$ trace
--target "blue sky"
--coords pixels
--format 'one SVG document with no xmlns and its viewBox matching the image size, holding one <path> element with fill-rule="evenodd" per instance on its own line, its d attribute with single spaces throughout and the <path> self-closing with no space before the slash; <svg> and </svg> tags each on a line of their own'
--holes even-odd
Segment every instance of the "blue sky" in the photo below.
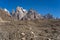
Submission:
<svg viewBox="0 0 60 40">
<path fill-rule="evenodd" d="M 43 15 L 48 14 L 46 13 L 51 13 L 51 14 L 55 16 L 53 17 L 59 17 L 60 19 L 60 0 L 0 0 L 0 7 L 2 8 L 6 8 L 10 11 L 12 11 L 12 9 L 16 9 L 17 6 L 20 6 L 24 8 L 25 9 L 30 10 L 28 9 L 32 8 L 38 12 L 39 13 Z"/>
</svg>

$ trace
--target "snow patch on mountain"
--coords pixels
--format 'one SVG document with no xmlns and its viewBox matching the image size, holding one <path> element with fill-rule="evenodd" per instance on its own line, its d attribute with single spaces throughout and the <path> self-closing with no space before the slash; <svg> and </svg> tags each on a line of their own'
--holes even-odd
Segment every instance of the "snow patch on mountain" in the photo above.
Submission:
<svg viewBox="0 0 60 40">
<path fill-rule="evenodd" d="M 8 13 L 10 13 L 5 7 L 4 10 L 5 11 Z"/>
</svg>

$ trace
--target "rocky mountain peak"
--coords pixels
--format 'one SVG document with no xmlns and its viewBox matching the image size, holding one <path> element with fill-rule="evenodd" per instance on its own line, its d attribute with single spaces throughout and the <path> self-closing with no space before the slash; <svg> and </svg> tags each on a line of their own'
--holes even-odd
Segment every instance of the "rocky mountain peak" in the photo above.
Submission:
<svg viewBox="0 0 60 40">
<path fill-rule="evenodd" d="M 29 18 L 34 20 L 37 19 L 42 19 L 42 16 L 34 10 L 32 9 L 31 8 L 28 12 L 28 16 Z"/>
<path fill-rule="evenodd" d="M 13 16 L 17 18 L 15 19 L 21 20 L 27 13 L 26 9 L 22 9 L 24 8 L 18 6 L 16 9 L 16 12 L 13 14 L 16 16 Z"/>
<path fill-rule="evenodd" d="M 37 12 L 35 10 L 31 9 L 27 12 L 33 12 L 31 13 Z"/>
<path fill-rule="evenodd" d="M 16 9 L 16 12 L 27 13 L 26 9 L 22 9 L 24 8 L 18 6 Z"/>
<path fill-rule="evenodd" d="M 22 12 L 23 9 L 21 9 L 23 8 L 18 6 L 16 9 L 16 12 Z"/>
</svg>

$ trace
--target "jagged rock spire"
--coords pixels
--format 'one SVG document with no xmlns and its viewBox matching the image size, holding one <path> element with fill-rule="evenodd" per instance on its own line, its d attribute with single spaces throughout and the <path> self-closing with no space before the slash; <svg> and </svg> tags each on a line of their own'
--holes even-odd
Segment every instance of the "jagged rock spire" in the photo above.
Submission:
<svg viewBox="0 0 60 40">
<path fill-rule="evenodd" d="M 15 16 L 18 20 L 20 20 L 26 15 L 27 11 L 21 7 L 18 6 L 16 9 Z"/>
</svg>

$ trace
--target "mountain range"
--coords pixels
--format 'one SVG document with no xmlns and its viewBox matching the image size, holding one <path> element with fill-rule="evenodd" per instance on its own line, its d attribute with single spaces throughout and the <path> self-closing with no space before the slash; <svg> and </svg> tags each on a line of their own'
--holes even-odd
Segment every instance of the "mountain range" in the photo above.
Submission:
<svg viewBox="0 0 60 40">
<path fill-rule="evenodd" d="M 22 7 L 19 7 L 19 6 L 15 9 L 17 10 L 12 10 L 12 12 L 8 12 L 10 11 L 5 8 L 4 9 L 0 8 L 0 15 L 2 19 L 11 20 L 34 20 L 47 19 L 52 19 L 54 17 L 50 14 L 48 14 L 43 16 L 39 13 L 36 11 L 32 9 L 29 9 L 28 11 Z"/>
</svg>

